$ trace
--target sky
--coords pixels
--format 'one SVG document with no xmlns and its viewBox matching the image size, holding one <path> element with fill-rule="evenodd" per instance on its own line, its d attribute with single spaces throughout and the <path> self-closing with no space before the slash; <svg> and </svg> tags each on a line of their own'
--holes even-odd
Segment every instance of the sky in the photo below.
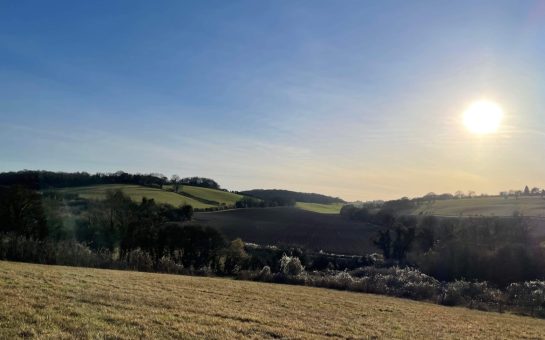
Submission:
<svg viewBox="0 0 545 340">
<path fill-rule="evenodd" d="M 350 200 L 388 199 L 461 190 L 495 194 L 502 190 L 545 185 L 545 1 L 256 1 L 12 1 L 0 1 L 0 171 L 27 169 L 100 172 L 124 171 L 211 177 L 226 189 L 278 188 L 327 194 Z M 483 136 L 473 134 L 462 125 L 462 113 L 473 101 L 485 98 L 497 102 L 506 113 L 498 133 Z"/>
</svg>

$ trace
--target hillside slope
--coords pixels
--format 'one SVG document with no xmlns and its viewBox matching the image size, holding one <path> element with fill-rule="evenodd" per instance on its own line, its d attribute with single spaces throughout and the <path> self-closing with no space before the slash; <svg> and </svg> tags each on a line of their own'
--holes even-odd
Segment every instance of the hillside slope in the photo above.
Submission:
<svg viewBox="0 0 545 340">
<path fill-rule="evenodd" d="M 476 197 L 478 198 L 439 200 L 429 203 L 425 203 L 410 212 L 414 214 L 422 214 L 446 216 L 476 216 L 480 215 L 487 216 L 512 216 L 516 210 L 526 216 L 537 217 L 545 217 L 545 200 L 539 197 L 520 197 L 517 199 L 511 197 L 507 199 L 500 197 Z"/>
<path fill-rule="evenodd" d="M 55 189 L 60 192 L 78 194 L 80 197 L 88 199 L 102 199 L 105 197 L 108 190 L 121 190 L 133 200 L 139 202 L 145 197 L 154 200 L 159 203 L 171 204 L 171 205 L 176 206 L 188 204 L 196 208 L 206 208 L 214 206 L 192 198 L 187 197 L 171 192 L 159 189 L 136 185 L 112 184 L 105 184 L 103 185 L 74 187 Z"/>
<path fill-rule="evenodd" d="M 377 227 L 369 224 L 343 219 L 339 214 L 323 214 L 307 211 L 293 207 L 277 207 L 273 208 L 257 208 L 239 209 L 205 213 L 195 213 L 194 218 L 195 222 L 217 228 L 230 239 L 240 237 L 246 242 L 252 242 L 264 245 L 296 245 L 317 251 L 321 250 L 343 254 L 365 254 L 377 251 L 372 240 L 377 231 Z"/>
<path fill-rule="evenodd" d="M 194 186 L 184 185 L 180 185 L 179 192 L 195 198 L 200 199 L 204 201 L 216 202 L 218 204 L 223 204 L 229 206 L 234 206 L 236 202 L 243 198 L 243 195 L 241 195 L 225 191 L 208 188 Z"/>
<path fill-rule="evenodd" d="M 542 338 L 545 333 L 545 320 L 442 306 L 387 297 L 307 287 L 236 281 L 228 279 L 193 277 L 145 273 L 0 262 L 0 294 L 3 298 L 0 308 L 0 338 L 7 339 L 22 337 L 59 338 L 203 338 L 216 339 L 239 338 L 297 338 L 301 339 L 334 338 L 490 338 L 516 339 L 529 338 Z"/>
</svg>

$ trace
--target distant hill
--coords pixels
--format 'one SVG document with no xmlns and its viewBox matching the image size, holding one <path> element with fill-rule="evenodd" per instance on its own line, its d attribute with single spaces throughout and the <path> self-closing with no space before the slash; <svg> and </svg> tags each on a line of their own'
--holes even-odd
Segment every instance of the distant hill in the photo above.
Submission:
<svg viewBox="0 0 545 340">
<path fill-rule="evenodd" d="M 144 186 L 125 184 L 105 184 L 103 185 L 86 186 L 76 187 L 70 187 L 54 189 L 54 191 L 65 194 L 77 194 L 80 198 L 95 200 L 101 200 L 106 197 L 106 193 L 110 190 L 120 190 L 131 198 L 134 202 L 141 202 L 143 198 L 154 199 L 157 203 L 168 204 L 174 206 L 178 206 L 187 204 L 196 209 L 203 209 L 215 207 L 213 204 L 208 204 L 197 198 L 189 197 L 169 191 Z"/>
<path fill-rule="evenodd" d="M 337 214 L 322 214 L 293 207 L 275 207 L 273 208 L 258 208 L 238 209 L 215 212 L 199 212 L 194 215 L 195 222 L 213 227 L 219 230 L 229 239 L 241 238 L 246 242 L 251 242 L 263 245 L 290 245 L 303 247 L 310 250 L 317 251 L 322 250 L 328 252 L 342 254 L 367 254 L 378 251 L 372 240 L 378 229 L 377 226 L 361 222 L 346 219 Z"/>
<path fill-rule="evenodd" d="M 258 198 L 269 201 L 273 201 L 278 200 L 295 202 L 314 203 L 322 204 L 345 203 L 345 201 L 337 197 L 333 197 L 315 193 L 310 193 L 296 192 L 287 190 L 273 189 L 255 189 L 241 192 L 241 194 Z"/>
</svg>

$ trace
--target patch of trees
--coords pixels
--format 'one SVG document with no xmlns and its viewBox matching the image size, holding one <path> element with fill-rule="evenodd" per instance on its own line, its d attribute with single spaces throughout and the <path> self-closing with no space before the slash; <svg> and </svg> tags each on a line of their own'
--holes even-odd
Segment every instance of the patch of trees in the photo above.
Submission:
<svg viewBox="0 0 545 340">
<path fill-rule="evenodd" d="M 21 186 L 15 186 L 11 187 L 0 187 L 0 233 L 13 233 L 21 235 L 28 238 L 42 239 L 47 238 L 48 230 L 45 212 L 42 202 L 41 196 L 36 192 Z"/>
<path fill-rule="evenodd" d="M 313 193 L 306 193 L 275 189 L 256 189 L 240 192 L 241 194 L 258 198 L 270 202 L 275 202 L 279 205 L 292 205 L 296 202 L 317 203 L 321 204 L 344 203 L 346 202 L 338 197 L 334 197 Z"/>
<path fill-rule="evenodd" d="M 178 183 L 184 185 L 188 185 L 202 187 L 214 189 L 220 189 L 220 187 L 218 183 L 212 179 L 201 177 L 186 177 L 188 178 L 184 178 L 180 179 Z"/>
<path fill-rule="evenodd" d="M 235 208 L 262 208 L 269 207 L 290 206 L 295 206 L 295 201 L 286 199 L 282 197 L 273 197 L 270 199 L 261 199 L 253 197 L 245 196 L 235 203 Z"/>
<path fill-rule="evenodd" d="M 398 264 L 416 266 L 424 272 L 440 280 L 447 281 L 463 279 L 488 281 L 502 287 L 510 283 L 538 279 L 545 279 L 545 253 L 538 240 L 531 236 L 528 220 L 521 216 L 516 215 L 510 218 L 487 217 L 469 218 L 439 218 L 432 216 L 397 216 L 386 210 L 372 212 L 365 208 L 346 206 L 340 211 L 344 217 L 378 225 L 380 229 L 374 243 L 386 259 Z"/>
<path fill-rule="evenodd" d="M 36 190 L 40 190 L 52 188 L 82 186 L 105 184 L 131 184 L 155 187 L 161 187 L 167 182 L 167 178 L 160 174 L 131 174 L 121 171 L 113 173 L 101 173 L 91 174 L 84 172 L 77 172 L 73 173 L 65 172 L 23 170 L 15 172 L 6 172 L 0 173 L 0 184 L 5 186 L 18 185 Z"/>
</svg>

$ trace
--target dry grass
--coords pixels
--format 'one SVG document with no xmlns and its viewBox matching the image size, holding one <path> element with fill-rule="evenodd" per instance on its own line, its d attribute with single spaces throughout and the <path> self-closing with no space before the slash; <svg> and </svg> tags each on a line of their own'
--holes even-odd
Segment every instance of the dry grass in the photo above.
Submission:
<svg viewBox="0 0 545 340">
<path fill-rule="evenodd" d="M 190 277 L 169 275 L 0 262 L 0 339 L 23 337 L 54 338 L 258 338 L 296 338 L 313 339 L 329 337 L 338 338 L 504 338 L 520 339 L 539 338 L 545 336 L 545 320 L 447 307 L 386 297 L 314 288 L 238 281 L 226 279 Z"/>
<path fill-rule="evenodd" d="M 512 216 L 516 210 L 526 216 L 537 217 L 545 217 L 545 200 L 539 197 L 520 197 L 519 199 L 511 198 L 507 199 L 500 197 L 476 197 L 478 198 L 463 199 L 439 200 L 432 203 L 424 204 L 411 213 L 418 214 L 420 213 L 433 215 L 454 216 L 477 216 L 481 215 L 486 216 Z"/>
</svg>

